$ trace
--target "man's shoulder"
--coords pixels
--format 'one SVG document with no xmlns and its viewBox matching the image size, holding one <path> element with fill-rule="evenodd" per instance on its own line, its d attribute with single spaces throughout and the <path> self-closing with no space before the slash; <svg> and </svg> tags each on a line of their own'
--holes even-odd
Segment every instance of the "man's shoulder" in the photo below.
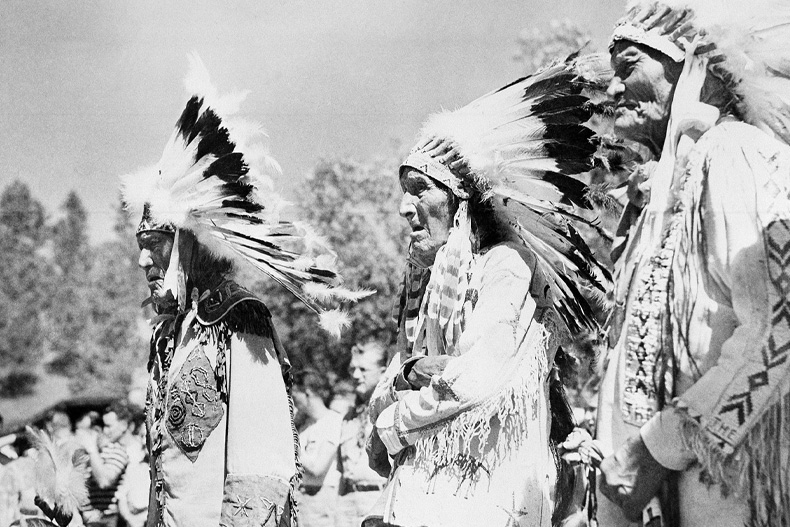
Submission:
<svg viewBox="0 0 790 527">
<path fill-rule="evenodd" d="M 197 319 L 202 326 L 211 326 L 224 322 L 233 331 L 265 336 L 272 336 L 271 315 L 264 302 L 251 292 L 233 281 L 227 280 L 211 291 L 208 297 L 199 303 Z"/>
<path fill-rule="evenodd" d="M 773 149 L 787 148 L 785 145 L 759 128 L 742 121 L 730 119 L 718 123 L 704 134 L 697 143 L 697 149 L 726 152 L 731 154 L 734 149 L 744 150 L 749 149 L 761 150 L 766 148 Z"/>
<path fill-rule="evenodd" d="M 526 277 L 530 276 L 535 264 L 535 256 L 521 243 L 514 241 L 505 241 L 489 247 L 480 255 L 478 263 L 482 271 L 486 273 L 495 273 L 499 271 Z"/>
<path fill-rule="evenodd" d="M 708 187 L 713 195 L 719 196 L 738 210 L 743 206 L 741 200 L 753 195 L 756 202 L 767 199 L 780 190 L 787 188 L 787 181 L 790 170 L 790 146 L 758 128 L 740 121 L 727 121 L 719 124 L 702 136 L 695 147 L 696 151 L 690 158 L 691 166 L 700 168 L 706 176 Z M 729 196 L 739 198 L 729 201 Z"/>
</svg>

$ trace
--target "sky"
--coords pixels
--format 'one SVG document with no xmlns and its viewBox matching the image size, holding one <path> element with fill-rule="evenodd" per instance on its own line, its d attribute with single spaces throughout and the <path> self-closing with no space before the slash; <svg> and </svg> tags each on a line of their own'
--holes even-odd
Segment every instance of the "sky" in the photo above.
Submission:
<svg viewBox="0 0 790 527">
<path fill-rule="evenodd" d="M 274 184 L 293 200 L 298 198 L 299 185 L 322 157 L 349 156 L 363 160 L 412 143 L 422 121 L 433 111 L 457 108 L 523 74 L 514 58 L 520 31 L 545 27 L 553 20 L 570 19 L 593 35 L 592 47 L 603 48 L 611 28 L 624 9 L 625 0 L 223 0 L 219 1 L 103 0 L 2 0 L 3 13 L 0 19 L 0 165 L 0 192 L 13 180 L 22 180 L 55 218 L 69 191 L 75 190 L 88 210 L 91 240 L 98 243 L 112 236 L 120 176 L 157 161 L 187 98 L 182 82 L 188 67 L 186 55 L 195 50 L 203 60 L 220 92 L 250 89 L 239 115 L 262 124 L 268 133 L 270 154 L 282 165 L 283 177 Z"/>
</svg>

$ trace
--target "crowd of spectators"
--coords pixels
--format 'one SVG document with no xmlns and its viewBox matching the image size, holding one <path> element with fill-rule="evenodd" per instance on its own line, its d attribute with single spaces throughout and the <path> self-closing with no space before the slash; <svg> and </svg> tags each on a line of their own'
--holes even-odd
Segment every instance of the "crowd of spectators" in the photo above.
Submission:
<svg viewBox="0 0 790 527">
<path fill-rule="evenodd" d="M 110 405 L 101 413 L 91 410 L 70 416 L 65 411 L 53 410 L 47 415 L 43 427 L 57 448 L 69 456 L 74 466 L 84 474 L 89 500 L 81 506 L 79 514 L 74 515 L 68 527 L 140 527 L 144 524 L 147 510 L 149 481 L 142 431 L 142 412 L 120 401 Z M 5 445 L 4 457 L 7 462 L 0 466 L 0 527 L 15 525 L 23 518 L 42 517 L 43 513 L 36 503 L 35 469 L 37 452 L 24 437 L 20 435 L 13 444 Z"/>
<path fill-rule="evenodd" d="M 362 517 L 373 509 L 386 481 L 369 467 L 364 445 L 372 425 L 367 416 L 367 403 L 386 366 L 388 355 L 387 347 L 373 340 L 352 347 L 348 380 L 330 381 L 325 374 L 309 368 L 298 370 L 294 376 L 293 394 L 296 426 L 299 432 L 304 475 L 298 498 L 301 524 L 305 527 L 342 527 L 359 525 Z M 51 411 L 42 426 L 58 446 L 72 452 L 73 462 L 84 470 L 89 498 L 69 527 L 141 527 L 145 524 L 149 495 L 149 468 L 146 456 L 142 412 L 125 403 L 111 404 L 103 413 L 90 410 L 70 416 L 64 411 Z M 0 527 L 8 527 L 21 517 L 40 517 L 43 513 L 35 504 L 34 464 L 36 452 L 23 440 L 12 444 L 0 444 L 0 454 L 5 464 L 0 464 Z M 595 400 L 594 379 L 590 379 L 575 399 L 588 402 L 574 409 L 580 426 L 591 426 Z"/>
</svg>

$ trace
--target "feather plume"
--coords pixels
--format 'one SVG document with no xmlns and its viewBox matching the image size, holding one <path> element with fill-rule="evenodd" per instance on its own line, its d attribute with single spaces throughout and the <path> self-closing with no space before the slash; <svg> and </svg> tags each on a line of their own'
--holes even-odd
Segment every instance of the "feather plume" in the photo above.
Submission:
<svg viewBox="0 0 790 527">
<path fill-rule="evenodd" d="M 74 465 L 72 459 L 73 452 L 66 448 L 57 446 L 45 431 L 27 427 L 26 431 L 37 454 L 35 465 L 35 489 L 37 494 L 51 506 L 60 508 L 64 513 L 72 515 L 79 513 L 79 506 L 87 501 L 88 495 L 86 484 L 86 473 Z"/>
<path fill-rule="evenodd" d="M 339 310 L 331 310 L 322 312 L 319 316 L 321 327 L 336 338 L 340 338 L 342 330 L 350 326 L 351 321 L 347 313 Z"/>
<path fill-rule="evenodd" d="M 341 287 L 330 288 L 323 284 L 312 282 L 304 284 L 303 291 L 309 297 L 321 301 L 327 301 L 335 299 L 350 301 L 357 301 L 375 293 L 375 291 L 363 290 L 352 290 Z"/>
</svg>

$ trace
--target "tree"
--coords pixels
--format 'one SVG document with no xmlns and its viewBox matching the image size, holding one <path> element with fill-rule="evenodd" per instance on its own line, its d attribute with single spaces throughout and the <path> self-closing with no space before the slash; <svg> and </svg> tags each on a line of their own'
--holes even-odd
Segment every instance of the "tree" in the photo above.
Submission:
<svg viewBox="0 0 790 527">
<path fill-rule="evenodd" d="M 29 394 L 36 380 L 36 370 L 42 359 L 44 342 L 41 329 L 41 314 L 44 310 L 49 293 L 49 282 L 50 270 L 47 263 L 45 242 L 46 238 L 45 214 L 42 204 L 33 198 L 28 187 L 20 181 L 14 181 L 0 194 L 0 395 L 15 396 Z"/>
<path fill-rule="evenodd" d="M 125 396 L 136 368 L 144 367 L 148 354 L 147 331 L 139 303 L 148 295 L 143 275 L 137 265 L 137 252 L 133 226 L 119 200 L 115 226 L 116 238 L 100 245 L 93 250 L 93 262 L 90 268 L 88 286 L 84 291 L 86 295 L 85 309 L 81 314 L 87 322 L 84 332 L 83 345 L 76 348 L 78 355 L 77 367 L 71 371 L 73 391 L 99 390 Z"/>
<path fill-rule="evenodd" d="M 301 196 L 300 213 L 326 238 L 338 254 L 338 266 L 348 285 L 355 288 L 376 290 L 375 294 L 350 307 L 351 325 L 339 341 L 317 329 L 317 316 L 272 281 L 260 282 L 258 288 L 273 314 L 280 335 L 293 362 L 298 366 L 308 365 L 321 371 L 331 372 L 339 378 L 346 377 L 350 349 L 355 343 L 369 339 L 377 339 L 388 344 L 394 341 L 396 328 L 391 318 L 393 304 L 399 288 L 405 263 L 406 245 L 406 224 L 397 214 L 400 197 L 397 175 L 398 163 L 393 159 L 381 159 L 363 163 L 348 159 L 328 159 L 318 163 Z"/>
<path fill-rule="evenodd" d="M 51 372 L 71 376 L 79 365 L 80 349 L 85 345 L 87 329 L 91 321 L 88 316 L 91 300 L 89 274 L 94 257 L 94 253 L 88 242 L 87 227 L 87 213 L 78 195 L 72 191 L 68 195 L 62 207 L 63 217 L 57 222 L 52 230 L 53 270 L 57 279 L 52 288 L 52 297 L 47 319 L 48 348 L 51 356 L 47 366 Z"/>
<path fill-rule="evenodd" d="M 547 65 L 558 59 L 563 59 L 569 55 L 584 48 L 591 40 L 591 35 L 570 20 L 566 19 L 561 21 L 557 20 L 551 20 L 548 30 L 536 27 L 522 30 L 516 41 L 519 49 L 513 59 L 523 65 L 524 74 L 531 74 L 542 67 Z"/>
</svg>

